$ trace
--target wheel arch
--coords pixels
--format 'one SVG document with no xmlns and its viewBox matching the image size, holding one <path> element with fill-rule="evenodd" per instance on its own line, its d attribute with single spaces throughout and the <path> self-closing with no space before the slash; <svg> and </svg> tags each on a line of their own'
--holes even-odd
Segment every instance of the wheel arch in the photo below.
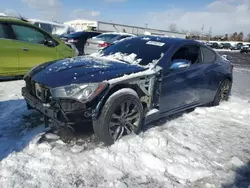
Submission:
<svg viewBox="0 0 250 188">
<path fill-rule="evenodd" d="M 93 118 L 95 119 L 99 117 L 102 110 L 106 102 L 112 94 L 120 90 L 121 89 L 128 88 L 134 90 L 137 94 L 139 98 L 140 99 L 145 96 L 145 94 L 140 88 L 137 84 L 124 83 L 120 83 L 115 85 L 110 88 L 109 89 L 98 103 L 95 109 L 93 114 Z M 145 109 L 149 108 L 149 106 L 146 102 L 141 100 L 142 105 L 144 109 L 145 111 Z"/>
</svg>

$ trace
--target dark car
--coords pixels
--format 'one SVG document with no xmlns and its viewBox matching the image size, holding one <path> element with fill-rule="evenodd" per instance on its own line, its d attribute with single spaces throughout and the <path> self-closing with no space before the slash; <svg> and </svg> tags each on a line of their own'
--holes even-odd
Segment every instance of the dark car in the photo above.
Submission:
<svg viewBox="0 0 250 188">
<path fill-rule="evenodd" d="M 79 52 L 79 55 L 83 55 L 84 53 L 84 46 L 87 40 L 90 38 L 97 36 L 101 34 L 100 32 L 87 32 L 84 31 L 80 32 L 76 32 L 66 35 L 64 35 L 60 36 L 60 40 L 61 38 L 62 40 L 67 42 L 72 43 L 75 45 Z"/>
<path fill-rule="evenodd" d="M 86 55 L 87 55 L 98 52 L 99 50 L 103 50 L 104 48 L 108 47 L 121 40 L 130 37 L 135 37 L 135 35 L 127 33 L 104 33 L 102 34 L 92 38 L 88 39 L 84 47 L 84 51 Z"/>
<path fill-rule="evenodd" d="M 242 46 L 240 52 L 241 53 L 250 53 L 250 44 L 249 44 Z"/>
<path fill-rule="evenodd" d="M 209 46 L 211 48 L 217 49 L 221 49 L 224 47 L 222 45 L 216 42 L 212 42 L 214 43 L 208 43 L 207 46 Z"/>
<path fill-rule="evenodd" d="M 243 45 L 244 44 L 240 42 L 235 45 L 232 45 L 230 49 L 233 50 L 240 50 Z"/>
<path fill-rule="evenodd" d="M 233 66 L 226 58 L 221 56 L 208 47 L 196 41 L 182 39 L 151 36 L 145 37 L 135 37 L 124 40 L 105 49 L 97 55 L 76 57 L 57 61 L 48 62 L 32 69 L 24 78 L 26 86 L 22 88 L 22 94 L 27 102 L 29 108 L 37 109 L 53 122 L 63 125 L 72 125 L 80 123 L 84 126 L 84 121 L 92 121 L 95 134 L 100 140 L 109 145 L 115 143 L 113 142 L 125 135 L 133 133 L 139 133 L 143 125 L 168 115 L 181 112 L 198 106 L 211 105 L 218 105 L 221 100 L 227 100 L 231 91 L 232 81 L 232 72 Z"/>
<path fill-rule="evenodd" d="M 233 46 L 229 43 L 221 43 L 223 49 L 231 49 L 232 47 Z"/>
</svg>

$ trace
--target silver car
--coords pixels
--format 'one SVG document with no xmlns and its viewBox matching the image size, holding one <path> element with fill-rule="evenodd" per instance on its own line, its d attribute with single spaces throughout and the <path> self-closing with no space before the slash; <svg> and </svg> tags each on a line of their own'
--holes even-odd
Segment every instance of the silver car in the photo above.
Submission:
<svg viewBox="0 0 250 188">
<path fill-rule="evenodd" d="M 88 39 L 86 43 L 85 44 L 84 49 L 85 55 L 88 55 L 99 51 L 105 48 L 122 39 L 129 37 L 133 37 L 136 36 L 128 33 L 104 33 L 95 37 Z"/>
</svg>

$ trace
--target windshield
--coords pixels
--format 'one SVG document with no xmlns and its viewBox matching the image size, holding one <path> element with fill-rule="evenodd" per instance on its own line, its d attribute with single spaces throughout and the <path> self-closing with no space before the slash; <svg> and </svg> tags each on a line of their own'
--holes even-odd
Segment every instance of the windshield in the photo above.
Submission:
<svg viewBox="0 0 250 188">
<path fill-rule="evenodd" d="M 117 34 L 101 34 L 99 35 L 93 38 L 95 38 L 100 39 L 104 41 L 110 41 L 118 36 Z"/>
<path fill-rule="evenodd" d="M 122 41 L 118 43 L 103 50 L 103 56 L 111 56 L 116 59 L 123 60 L 129 63 L 138 63 L 141 65 L 149 65 L 147 64 L 152 63 L 155 61 L 159 60 L 165 52 L 169 49 L 170 45 L 169 46 L 166 42 L 159 38 L 153 38 L 151 39 L 147 38 L 136 37 L 132 38 L 129 38 Z M 132 61 L 128 61 L 131 60 L 132 58 Z"/>
</svg>

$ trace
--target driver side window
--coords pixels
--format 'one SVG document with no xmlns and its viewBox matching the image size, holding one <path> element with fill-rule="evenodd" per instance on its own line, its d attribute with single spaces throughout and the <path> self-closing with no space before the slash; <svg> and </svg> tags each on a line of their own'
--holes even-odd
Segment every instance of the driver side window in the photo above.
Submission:
<svg viewBox="0 0 250 188">
<path fill-rule="evenodd" d="M 44 44 L 45 39 L 46 39 L 44 34 L 41 32 L 40 32 L 33 28 L 25 26 L 19 25 L 12 25 L 13 30 L 16 36 L 16 40 L 23 41 L 36 44 Z"/>
<path fill-rule="evenodd" d="M 183 46 L 178 50 L 175 52 L 171 59 L 171 62 L 173 62 L 173 61 L 178 59 L 179 60 L 188 60 L 192 66 L 192 64 L 197 64 L 202 62 L 200 56 L 201 52 L 200 54 L 200 47 L 195 45 L 186 45 L 188 46 Z"/>
</svg>

